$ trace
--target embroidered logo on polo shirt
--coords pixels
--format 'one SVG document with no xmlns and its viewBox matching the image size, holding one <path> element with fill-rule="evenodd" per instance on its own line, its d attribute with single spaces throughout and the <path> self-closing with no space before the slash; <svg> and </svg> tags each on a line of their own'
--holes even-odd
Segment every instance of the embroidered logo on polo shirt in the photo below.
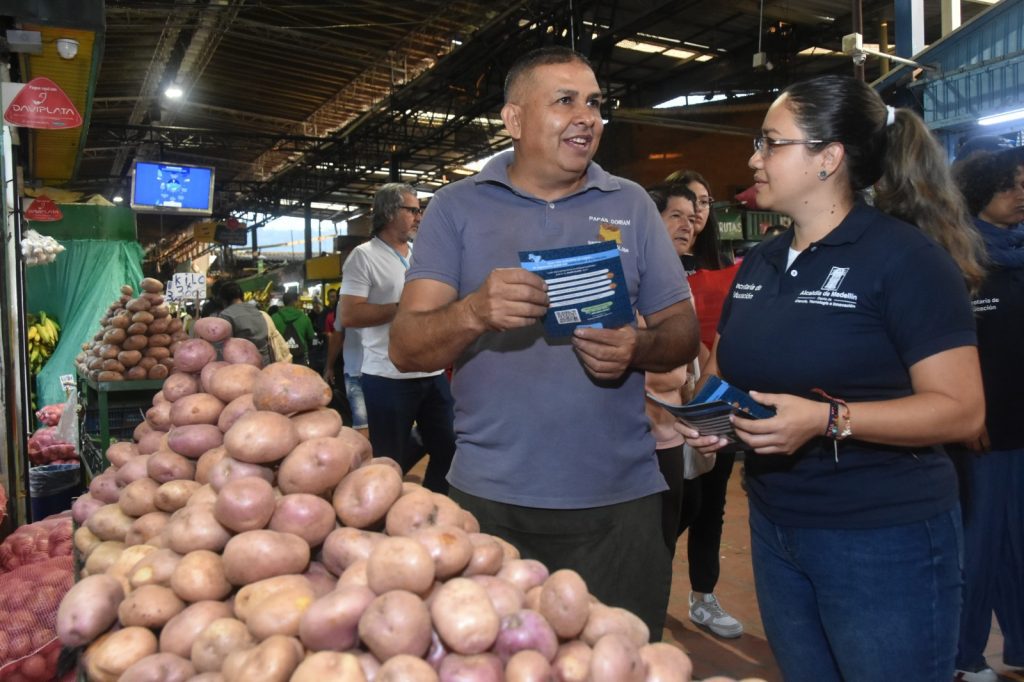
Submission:
<svg viewBox="0 0 1024 682">
<path fill-rule="evenodd" d="M 610 219 L 605 217 L 595 216 L 589 216 L 589 222 L 598 222 L 598 230 L 597 239 L 588 243 L 595 243 L 611 241 L 616 242 L 621 253 L 629 253 L 629 250 L 622 245 L 622 227 L 631 225 L 631 219 L 626 218 L 622 219 Z"/>
<path fill-rule="evenodd" d="M 794 303 L 819 305 L 828 307 L 855 308 L 858 300 L 857 294 L 841 291 L 840 288 L 851 268 L 833 266 L 819 289 L 815 290 L 802 290 L 795 299 Z"/>
<path fill-rule="evenodd" d="M 762 291 L 763 285 L 761 284 L 734 283 L 733 292 L 732 296 L 734 299 L 747 300 L 753 299 L 755 292 Z"/>
</svg>

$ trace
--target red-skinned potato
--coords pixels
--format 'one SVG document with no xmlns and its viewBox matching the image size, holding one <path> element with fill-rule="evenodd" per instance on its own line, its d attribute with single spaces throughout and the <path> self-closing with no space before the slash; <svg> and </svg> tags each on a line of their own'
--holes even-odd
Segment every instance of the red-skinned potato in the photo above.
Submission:
<svg viewBox="0 0 1024 682">
<path fill-rule="evenodd" d="M 170 653 L 155 653 L 139 660 L 128 668 L 119 678 L 119 682 L 186 682 L 192 679 L 195 674 L 195 668 L 189 660 Z"/>
<path fill-rule="evenodd" d="M 344 525 L 357 528 L 370 528 L 381 523 L 390 508 L 401 495 L 402 477 L 391 468 L 385 465 L 367 465 L 353 471 L 344 477 L 335 490 L 333 498 L 333 505 L 338 516 Z"/>
<path fill-rule="evenodd" d="M 72 507 L 72 516 L 74 521 L 78 526 L 82 526 L 95 510 L 107 503 L 95 498 L 89 493 L 85 493 L 74 500 Z"/>
<path fill-rule="evenodd" d="M 210 392 L 224 403 L 228 403 L 245 394 L 251 394 L 253 386 L 260 374 L 260 369 L 250 364 L 231 364 L 218 370 L 212 377 L 210 381 Z"/>
<path fill-rule="evenodd" d="M 207 364 L 215 360 L 217 355 L 216 350 L 211 343 L 201 338 L 184 340 L 176 350 L 175 355 L 176 366 L 180 372 L 194 373 L 201 371 Z"/>
<path fill-rule="evenodd" d="M 366 608 L 360 620 L 358 628 L 359 638 L 379 660 L 385 661 L 401 654 L 422 657 L 428 650 L 431 639 L 431 618 L 426 606 L 420 598 L 411 592 L 395 590 L 376 597 Z"/>
<path fill-rule="evenodd" d="M 123 542 L 135 518 L 126 515 L 118 504 L 108 504 L 96 510 L 88 520 L 86 526 L 97 537 L 105 541 L 118 541 Z"/>
<path fill-rule="evenodd" d="M 332 398 L 331 388 L 316 371 L 306 366 L 288 363 L 273 363 L 263 369 L 253 388 L 253 401 L 257 409 L 273 411 L 282 414 L 291 414 L 315 409 L 327 406 Z"/>
<path fill-rule="evenodd" d="M 209 485 L 218 492 L 229 482 L 243 478 L 255 477 L 270 482 L 274 481 L 274 472 L 271 467 L 239 461 L 229 456 L 224 456 L 211 469 L 208 476 Z"/>
<path fill-rule="evenodd" d="M 297 636 L 301 619 L 315 599 L 311 586 L 307 583 L 303 588 L 278 592 L 258 602 L 245 622 L 250 631 L 257 640 L 264 640 L 274 635 Z"/>
<path fill-rule="evenodd" d="M 500 620 L 489 598 L 486 590 L 479 584 L 466 578 L 455 578 L 440 586 L 433 594 L 430 610 L 434 625 L 443 642 L 450 650 L 462 654 L 477 654 L 489 650 L 494 643 L 500 629 Z"/>
<path fill-rule="evenodd" d="M 137 447 L 140 455 L 147 455 L 159 449 L 167 435 L 166 431 L 156 429 L 152 427 L 152 430 L 144 434 L 138 442 Z"/>
<path fill-rule="evenodd" d="M 197 393 L 181 398 L 171 404 L 170 419 L 174 426 L 178 427 L 196 424 L 207 424 L 216 425 L 221 412 L 226 404 L 216 397 L 205 393 Z"/>
<path fill-rule="evenodd" d="M 274 576 L 295 573 L 302 573 L 306 568 L 310 559 L 309 545 L 301 538 L 295 535 L 267 530 L 254 530 L 241 533 L 231 538 L 225 547 L 223 554 L 226 576 L 233 585 L 244 585 Z"/>
<path fill-rule="evenodd" d="M 310 562 L 307 570 L 303 573 L 303 577 L 307 578 L 312 586 L 314 594 L 317 599 L 331 592 L 336 589 L 338 577 L 330 572 L 321 562 L 315 560 Z"/>
<path fill-rule="evenodd" d="M 374 547 L 387 536 L 381 533 L 348 527 L 339 527 L 330 533 L 324 541 L 321 551 L 321 558 L 326 568 L 332 573 L 339 576 L 350 566 L 355 562 L 367 560 Z"/>
<path fill-rule="evenodd" d="M 222 670 L 225 682 L 248 682 L 259 679 L 263 682 L 288 682 L 293 672 L 302 660 L 304 652 L 300 643 L 294 638 L 281 635 L 274 635 L 261 642 L 255 648 L 230 653 L 225 659 Z"/>
<path fill-rule="evenodd" d="M 336 410 L 325 407 L 292 415 L 291 419 L 296 428 L 296 432 L 301 442 L 316 438 L 331 438 L 336 437 L 342 426 L 341 416 Z"/>
<path fill-rule="evenodd" d="M 648 643 L 649 639 L 649 628 L 640 618 L 628 610 L 618 607 L 612 607 L 593 601 L 589 606 L 589 613 L 585 627 L 580 635 L 580 639 L 595 648 L 596 642 L 607 634 L 616 634 L 623 635 L 638 648 Z"/>
<path fill-rule="evenodd" d="M 217 424 L 221 431 L 226 433 L 243 414 L 257 411 L 252 402 L 252 397 L 251 393 L 246 393 L 234 399 L 227 404 L 221 413 Z"/>
<path fill-rule="evenodd" d="M 121 678 L 125 671 L 138 661 L 157 652 L 157 641 L 155 635 L 148 628 L 133 626 L 114 631 L 104 635 L 90 645 L 83 654 L 83 661 L 87 678 L 91 682 L 115 682 Z"/>
<path fill-rule="evenodd" d="M 216 502 L 217 496 L 217 492 L 209 484 L 204 484 L 195 490 L 186 502 L 186 506 L 206 506 L 212 509 Z"/>
<path fill-rule="evenodd" d="M 232 364 L 248 364 L 260 369 L 263 365 L 263 359 L 261 354 L 255 344 L 251 341 L 247 339 L 237 338 L 232 338 L 225 341 L 222 348 L 222 355 L 224 360 Z"/>
<path fill-rule="evenodd" d="M 195 375 L 182 372 L 178 372 L 168 377 L 165 381 L 162 390 L 166 399 L 172 403 L 183 397 L 197 393 L 200 388 L 198 379 Z"/>
<path fill-rule="evenodd" d="M 170 587 L 181 600 L 189 603 L 224 599 L 233 589 L 224 576 L 223 563 L 220 555 L 208 550 L 197 550 L 182 556 L 170 578 Z"/>
<path fill-rule="evenodd" d="M 164 401 L 160 403 L 156 403 L 146 411 L 145 419 L 156 429 L 161 430 L 168 430 L 172 427 L 171 414 L 172 403 Z"/>
<path fill-rule="evenodd" d="M 469 538 L 474 550 L 469 563 L 462 574 L 467 577 L 478 575 L 495 575 L 501 568 L 504 558 L 502 547 L 494 536 L 482 533 L 470 533 Z"/>
<path fill-rule="evenodd" d="M 224 445 L 230 456 L 241 461 L 257 464 L 267 464 L 278 461 L 290 453 L 299 442 L 293 425 L 285 415 L 267 411 L 257 411 L 243 414 L 224 435 Z"/>
<path fill-rule="evenodd" d="M 354 585 L 339 588 L 316 600 L 302 615 L 299 628 L 299 636 L 305 647 L 312 651 L 322 651 L 326 650 L 345 651 L 358 645 L 358 625 L 363 612 L 376 597 L 375 593 L 367 587 Z"/>
<path fill-rule="evenodd" d="M 272 530 L 294 534 L 303 538 L 312 548 L 322 544 L 327 536 L 336 528 L 336 517 L 333 507 L 325 499 L 306 493 L 296 493 L 282 496 L 277 502 L 268 526 Z"/>
<path fill-rule="evenodd" d="M 339 432 L 337 437 L 347 443 L 350 447 L 353 454 L 352 463 L 352 468 L 355 469 L 369 461 L 372 457 L 372 448 L 367 437 L 363 435 L 351 427 L 343 426 Z"/>
<path fill-rule="evenodd" d="M 359 660 L 354 654 L 334 651 L 319 651 L 307 656 L 296 668 L 291 678 L 291 682 L 324 682 L 330 680 L 349 682 L 368 682 L 360 665 Z"/>
<path fill-rule="evenodd" d="M 409 535 L 421 528 L 434 525 L 457 525 L 459 508 L 439 502 L 443 495 L 436 495 L 423 487 L 401 496 L 388 511 L 386 519 L 386 531 L 391 536 Z"/>
<path fill-rule="evenodd" d="M 637 645 L 623 635 L 615 633 L 611 633 L 603 636 L 594 644 L 591 657 L 590 674 L 592 682 L 644 682 L 646 667 L 641 659 Z"/>
<path fill-rule="evenodd" d="M 549 576 L 548 568 L 542 562 L 532 559 L 515 559 L 504 563 L 497 576 L 505 579 L 517 586 L 525 593 L 533 587 L 544 583 Z"/>
<path fill-rule="evenodd" d="M 167 512 L 160 511 L 152 511 L 135 519 L 130 527 L 125 539 L 127 545 L 137 545 L 147 543 L 157 543 L 170 516 Z"/>
<path fill-rule="evenodd" d="M 115 474 L 115 479 L 117 483 L 121 488 L 136 480 L 147 476 L 147 470 L 149 454 L 142 454 L 130 460 L 117 470 Z"/>
<path fill-rule="evenodd" d="M 492 649 L 505 664 L 517 653 L 526 650 L 535 650 L 544 656 L 545 660 L 550 662 L 554 659 L 558 649 L 558 636 L 539 612 L 523 609 L 515 613 L 504 616 L 501 620 L 500 629 Z"/>
<path fill-rule="evenodd" d="M 195 481 L 200 484 L 205 484 L 209 482 L 210 474 L 212 470 L 223 458 L 227 457 L 227 450 L 222 446 L 207 451 L 196 460 Z"/>
<path fill-rule="evenodd" d="M 516 613 L 524 608 L 526 600 L 525 594 L 516 586 L 505 579 L 490 575 L 477 575 L 469 578 L 484 587 L 496 611 L 501 618 Z"/>
<path fill-rule="evenodd" d="M 277 475 L 277 484 L 283 493 L 308 493 L 316 495 L 324 495 L 333 490 L 350 470 L 352 461 L 352 450 L 344 441 L 335 437 L 309 439 L 299 443 L 281 462 Z"/>
<path fill-rule="evenodd" d="M 437 682 L 439 678 L 433 668 L 422 659 L 408 655 L 402 654 L 386 660 L 381 665 L 374 678 L 374 682 Z"/>
<path fill-rule="evenodd" d="M 110 504 L 118 502 L 120 496 L 121 486 L 117 485 L 116 472 L 114 469 L 110 468 L 92 479 L 89 486 L 89 493 L 94 498 L 103 504 Z"/>
<path fill-rule="evenodd" d="M 226 603 L 218 601 L 201 601 L 190 605 L 169 621 L 160 632 L 159 645 L 160 651 L 174 654 L 186 658 L 191 656 L 192 644 L 202 631 L 215 620 L 222 618 L 232 619 L 231 607 Z"/>
<path fill-rule="evenodd" d="M 174 480 L 194 480 L 197 463 L 170 450 L 161 450 L 150 455 L 147 464 L 147 473 L 149 478 L 159 485 Z"/>
<path fill-rule="evenodd" d="M 550 663 L 540 652 L 529 649 L 525 649 L 518 652 L 508 660 L 505 670 L 505 682 L 547 682 L 552 679 L 552 671 Z"/>
<path fill-rule="evenodd" d="M 206 317 L 195 321 L 193 328 L 195 333 L 199 338 L 212 343 L 217 343 L 223 341 L 231 336 L 232 330 L 231 323 L 227 320 L 215 317 Z"/>
<path fill-rule="evenodd" d="M 154 502 L 157 509 L 164 512 L 172 513 L 185 506 L 194 493 L 201 487 L 200 483 L 183 479 L 166 482 L 157 489 Z"/>
<path fill-rule="evenodd" d="M 207 505 L 187 505 L 173 513 L 162 534 L 165 546 L 182 555 L 201 549 L 218 551 L 225 547 L 231 537 L 230 532 L 219 523 L 214 516 L 212 507 Z"/>
<path fill-rule="evenodd" d="M 118 504 L 124 513 L 136 519 L 156 510 L 154 502 L 155 494 L 160 484 L 150 478 L 144 477 L 131 482 L 122 490 Z"/>
<path fill-rule="evenodd" d="M 248 476 L 226 482 L 219 491 L 214 509 L 214 516 L 224 526 L 237 533 L 265 528 L 275 511 L 275 493 L 270 483 L 261 478 Z"/>
<path fill-rule="evenodd" d="M 422 544 L 412 538 L 398 537 L 386 537 L 374 547 L 368 558 L 367 573 L 369 587 L 378 595 L 393 590 L 404 590 L 421 596 L 426 594 L 434 584 L 434 563 L 428 551 Z"/>
<path fill-rule="evenodd" d="M 362 559 L 354 562 L 347 567 L 338 578 L 337 584 L 338 588 L 353 585 L 368 587 L 367 568 L 368 560 Z"/>
<path fill-rule="evenodd" d="M 190 654 L 190 659 L 198 672 L 213 672 L 221 670 L 224 660 L 230 652 L 252 648 L 256 642 L 242 621 L 231 618 L 219 618 L 210 622 L 193 641 Z"/>
<path fill-rule="evenodd" d="M 480 682 L 505 679 L 504 666 L 498 657 L 489 653 L 473 655 L 464 655 L 449 653 L 440 659 L 437 667 L 439 678 L 444 681 L 455 680 L 470 682 Z"/>
<path fill-rule="evenodd" d="M 140 454 L 135 444 L 129 441 L 120 441 L 111 444 L 107 449 L 106 456 L 111 465 L 118 468 L 124 465 L 130 459 Z"/>
<path fill-rule="evenodd" d="M 169 448 L 175 452 L 191 459 L 196 459 L 209 450 L 222 445 L 224 435 L 217 426 L 210 424 L 193 424 L 195 425 L 177 426 L 173 427 L 168 434 L 167 444 Z"/>
<path fill-rule="evenodd" d="M 124 596 L 123 588 L 117 579 L 102 574 L 88 576 L 73 585 L 61 602 L 56 615 L 56 632 L 64 646 L 73 647 L 82 646 L 92 641 L 109 628 L 117 620 L 117 609 Z"/>
<path fill-rule="evenodd" d="M 222 368 L 227 367 L 230 363 L 220 360 L 215 360 L 203 367 L 200 373 L 200 384 L 202 392 L 210 393 L 211 391 L 213 376 Z"/>
<path fill-rule="evenodd" d="M 638 651 L 646 669 L 645 682 L 690 682 L 692 671 L 692 663 L 686 654 L 680 649 L 670 644 L 663 642 L 658 642 L 645 645 Z"/>
<path fill-rule="evenodd" d="M 590 596 L 586 584 L 580 575 L 571 569 L 561 569 L 550 575 L 544 583 L 540 594 L 539 611 L 551 625 L 557 635 L 563 639 L 571 639 L 577 637 L 582 632 L 590 613 Z"/>
<path fill-rule="evenodd" d="M 466 532 L 459 527 L 448 525 L 437 525 L 424 527 L 412 533 L 411 537 L 422 545 L 426 549 L 433 560 L 435 577 L 440 580 L 445 580 L 461 573 L 468 564 L 473 552 L 473 547 Z"/>
</svg>

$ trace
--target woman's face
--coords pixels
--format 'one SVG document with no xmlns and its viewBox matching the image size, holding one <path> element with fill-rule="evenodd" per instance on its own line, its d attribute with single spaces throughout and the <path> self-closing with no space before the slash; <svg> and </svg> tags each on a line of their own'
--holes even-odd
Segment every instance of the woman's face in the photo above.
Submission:
<svg viewBox="0 0 1024 682">
<path fill-rule="evenodd" d="M 980 218 L 996 226 L 1005 228 L 1024 221 L 1024 166 L 1016 168 L 1013 187 L 996 193 L 985 207 L 979 214 Z"/>
<path fill-rule="evenodd" d="M 819 168 L 814 161 L 815 155 L 803 144 L 789 144 L 782 146 L 773 146 L 767 141 L 762 150 L 754 152 L 747 165 L 754 171 L 757 204 L 763 208 L 791 215 L 798 213 L 801 206 L 807 203 L 806 197 L 821 184 L 817 177 Z M 789 96 L 783 95 L 774 102 L 764 119 L 761 135 L 768 140 L 806 140 L 809 136 L 797 125 L 795 117 L 787 104 Z"/>
<path fill-rule="evenodd" d="M 695 228 L 696 212 L 693 203 L 684 197 L 674 196 L 669 198 L 665 210 L 660 213 L 677 254 L 680 256 L 692 253 L 693 244 L 695 237 Z"/>
<path fill-rule="evenodd" d="M 712 200 L 708 188 L 698 181 L 692 181 L 686 186 L 697 196 L 697 209 L 696 218 L 694 226 L 694 239 L 702 232 L 708 220 L 710 213 Z"/>
</svg>

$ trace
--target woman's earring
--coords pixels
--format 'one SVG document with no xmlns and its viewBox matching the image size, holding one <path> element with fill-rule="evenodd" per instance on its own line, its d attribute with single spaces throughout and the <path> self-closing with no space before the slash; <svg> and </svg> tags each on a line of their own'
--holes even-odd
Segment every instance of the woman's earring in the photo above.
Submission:
<svg viewBox="0 0 1024 682">
<path fill-rule="evenodd" d="M 828 173 L 825 169 L 821 169 L 818 174 L 818 176 L 819 180 L 824 181 L 828 178 Z"/>
</svg>

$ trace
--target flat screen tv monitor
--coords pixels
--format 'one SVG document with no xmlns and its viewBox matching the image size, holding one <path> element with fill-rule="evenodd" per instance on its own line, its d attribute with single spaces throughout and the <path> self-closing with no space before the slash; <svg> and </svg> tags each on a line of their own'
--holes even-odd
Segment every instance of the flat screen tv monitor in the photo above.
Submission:
<svg viewBox="0 0 1024 682">
<path fill-rule="evenodd" d="M 173 163 L 136 161 L 132 175 L 131 208 L 137 211 L 148 212 L 163 212 L 202 215 L 210 215 L 212 210 L 214 183 L 214 168 Z"/>
</svg>

